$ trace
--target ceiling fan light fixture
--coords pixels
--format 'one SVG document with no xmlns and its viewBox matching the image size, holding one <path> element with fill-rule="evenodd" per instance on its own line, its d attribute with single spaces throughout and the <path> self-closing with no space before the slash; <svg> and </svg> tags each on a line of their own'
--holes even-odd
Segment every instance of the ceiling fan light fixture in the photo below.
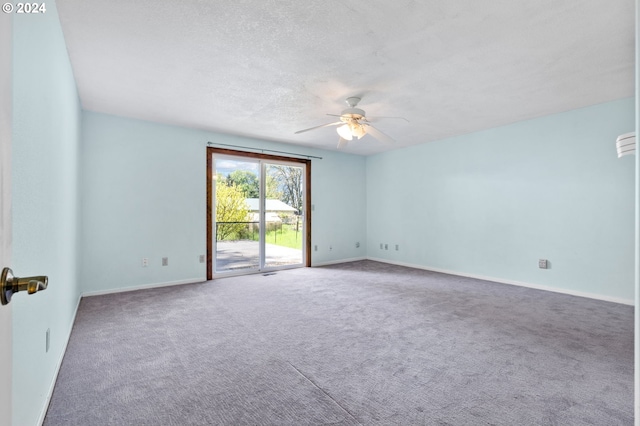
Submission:
<svg viewBox="0 0 640 426">
<path fill-rule="evenodd" d="M 340 126 L 336 129 L 338 134 L 344 139 L 349 140 L 349 141 L 353 139 L 353 136 L 349 124 L 345 124 Z"/>
<path fill-rule="evenodd" d="M 366 134 L 366 130 L 364 125 L 358 123 L 353 125 L 352 132 L 353 136 L 355 136 L 359 139 L 360 139 Z"/>
<path fill-rule="evenodd" d="M 332 116 L 339 117 L 339 121 L 325 124 L 301 130 L 294 132 L 297 134 L 313 130 L 332 126 L 336 126 L 336 131 L 340 137 L 338 145 L 338 149 L 342 148 L 347 145 L 347 141 L 352 141 L 354 137 L 360 139 L 366 135 L 370 136 L 385 143 L 391 143 L 396 142 L 391 138 L 370 124 L 369 120 L 366 118 L 365 111 L 356 107 L 360 100 L 360 97 L 349 97 L 346 101 L 349 108 L 343 110 L 340 115 L 332 114 L 327 114 Z M 385 117 L 388 118 L 398 118 L 409 121 L 401 117 Z"/>
</svg>

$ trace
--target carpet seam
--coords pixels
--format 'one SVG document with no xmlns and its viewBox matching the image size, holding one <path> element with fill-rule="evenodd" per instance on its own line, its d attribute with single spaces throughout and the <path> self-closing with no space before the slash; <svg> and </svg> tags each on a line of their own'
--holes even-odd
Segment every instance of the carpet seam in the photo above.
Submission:
<svg viewBox="0 0 640 426">
<path fill-rule="evenodd" d="M 327 392 L 319 386 L 312 380 L 303 373 L 289 361 L 286 362 L 300 375 L 329 398 L 339 407 L 351 417 L 358 425 L 363 425 L 354 415 L 335 399 Z"/>
</svg>

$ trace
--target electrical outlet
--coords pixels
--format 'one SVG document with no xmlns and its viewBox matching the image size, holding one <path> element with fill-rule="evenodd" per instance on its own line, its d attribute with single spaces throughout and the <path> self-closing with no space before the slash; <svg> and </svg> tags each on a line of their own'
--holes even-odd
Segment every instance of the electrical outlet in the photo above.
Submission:
<svg viewBox="0 0 640 426">
<path fill-rule="evenodd" d="M 384 247 L 385 250 L 388 250 L 388 244 L 385 244 Z"/>
<path fill-rule="evenodd" d="M 318 246 L 316 245 L 314 245 L 314 251 L 318 251 Z"/>
<path fill-rule="evenodd" d="M 383 247 L 383 243 L 380 243 L 380 249 L 383 249 L 384 245 Z"/>
<path fill-rule="evenodd" d="M 548 269 L 548 260 L 546 259 L 539 259 L 538 264 L 539 268 L 542 269 Z"/>
<path fill-rule="evenodd" d="M 168 266 L 168 257 L 163 257 L 162 260 L 162 266 Z"/>
<path fill-rule="evenodd" d="M 359 248 L 360 247 L 360 243 L 358 242 L 356 242 L 355 245 L 356 248 Z"/>
<path fill-rule="evenodd" d="M 142 267 L 148 267 L 148 258 L 142 258 Z"/>
<path fill-rule="evenodd" d="M 399 251 L 399 246 L 397 243 L 395 246 L 395 250 L 398 251 Z"/>
<path fill-rule="evenodd" d="M 201 263 L 205 263 L 205 255 L 200 255 L 199 258 L 199 262 Z"/>
</svg>

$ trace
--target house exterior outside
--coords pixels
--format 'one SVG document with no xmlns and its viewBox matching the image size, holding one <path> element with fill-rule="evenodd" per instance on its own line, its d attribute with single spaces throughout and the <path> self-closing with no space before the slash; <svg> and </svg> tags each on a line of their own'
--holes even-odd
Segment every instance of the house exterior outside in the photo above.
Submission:
<svg viewBox="0 0 640 426">
<path fill-rule="evenodd" d="M 288 222 L 288 218 L 294 220 L 296 209 L 277 199 L 265 199 L 265 222 L 270 223 L 282 223 L 284 218 L 284 223 Z M 259 198 L 248 198 L 245 200 L 248 207 L 249 213 L 249 220 L 253 222 L 259 222 Z"/>
</svg>

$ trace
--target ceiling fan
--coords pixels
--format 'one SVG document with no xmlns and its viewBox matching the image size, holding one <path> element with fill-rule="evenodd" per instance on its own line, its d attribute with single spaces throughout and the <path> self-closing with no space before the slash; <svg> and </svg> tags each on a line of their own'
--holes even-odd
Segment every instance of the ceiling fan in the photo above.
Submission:
<svg viewBox="0 0 640 426">
<path fill-rule="evenodd" d="M 340 121 L 335 122 L 313 127 L 295 132 L 297 134 L 325 127 L 336 126 L 340 126 L 336 129 L 339 136 L 338 149 L 342 148 L 351 140 L 355 137 L 360 140 L 364 135 L 368 134 L 383 142 L 392 143 L 396 141 L 390 137 L 371 125 L 365 114 L 365 111 L 356 107 L 362 98 L 356 97 L 350 97 L 345 100 L 349 107 L 342 111 L 340 115 L 328 114 L 327 115 L 339 117 Z M 405 118 L 399 117 L 376 117 L 379 118 L 395 118 L 402 119 L 408 122 Z"/>
</svg>

